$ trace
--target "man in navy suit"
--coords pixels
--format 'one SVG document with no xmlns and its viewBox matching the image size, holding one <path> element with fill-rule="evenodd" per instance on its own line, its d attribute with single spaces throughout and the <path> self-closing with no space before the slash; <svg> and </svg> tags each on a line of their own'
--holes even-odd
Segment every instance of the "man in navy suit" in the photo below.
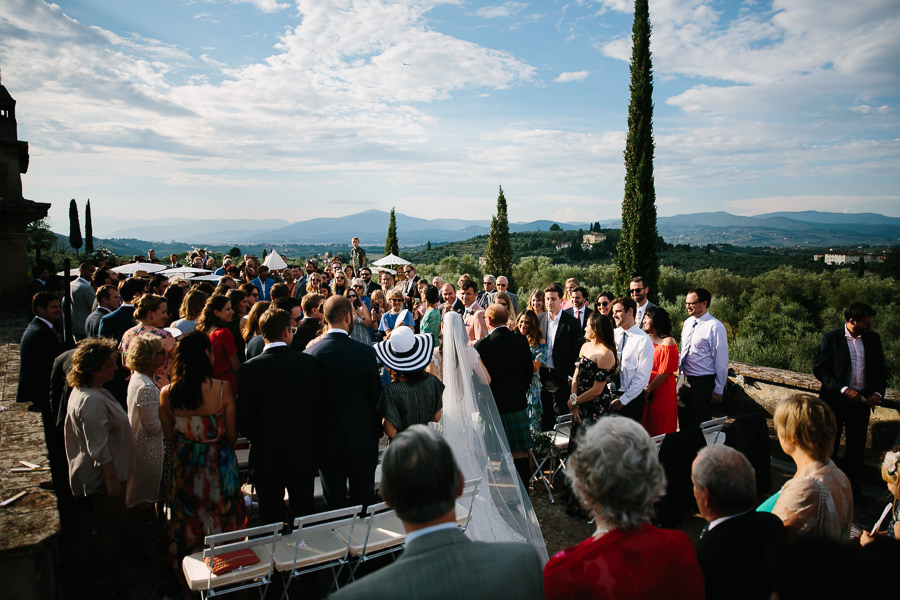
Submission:
<svg viewBox="0 0 900 600">
<path fill-rule="evenodd" d="M 46 291 L 36 292 L 32 300 L 31 308 L 35 316 L 24 331 L 20 344 L 20 359 L 17 395 L 17 402 L 31 402 L 36 409 L 49 409 L 49 383 L 51 370 L 56 356 L 65 350 L 59 335 L 58 327 L 62 313 L 60 300 L 56 294 Z"/>
<path fill-rule="evenodd" d="M 317 359 L 289 348 L 293 337 L 291 315 L 284 309 L 270 308 L 260 318 L 259 324 L 265 344 L 262 354 L 239 365 L 237 382 L 239 429 L 251 442 L 250 462 L 258 498 L 262 523 L 278 522 L 284 519 L 284 493 L 287 488 L 290 500 L 290 523 L 298 516 L 314 513 L 314 485 L 322 406 Z"/>
<path fill-rule="evenodd" d="M 855 494 L 859 494 L 859 480 L 863 463 L 870 413 L 883 398 L 886 386 L 886 371 L 883 351 L 880 337 L 871 330 L 875 312 L 873 308 L 861 302 L 854 302 L 844 310 L 846 325 L 823 334 L 815 359 L 813 369 L 814 374 L 821 383 L 820 396 L 833 410 L 837 419 L 837 426 L 833 458 L 837 454 L 842 432 L 846 427 L 846 446 L 842 468 L 851 481 Z"/>
<path fill-rule="evenodd" d="M 343 588 L 331 596 L 334 600 L 394 600 L 404 598 L 423 600 L 451 598 L 513 598 L 517 600 L 544 599 L 542 562 L 533 546 L 524 543 L 471 541 L 457 526 L 455 512 L 456 499 L 463 491 L 463 477 L 450 447 L 441 434 L 422 425 L 413 425 L 397 435 L 385 453 L 382 467 L 381 494 L 400 519 L 406 532 L 406 548 L 396 561 Z"/>
<path fill-rule="evenodd" d="M 587 306 L 587 290 L 579 286 L 572 291 L 572 298 L 573 306 L 563 310 L 576 318 L 583 331 L 585 327 L 588 319 L 593 311 Z"/>
<path fill-rule="evenodd" d="M 381 390 L 381 385 L 374 348 L 349 338 L 349 331 L 353 325 L 352 305 L 345 296 L 333 296 L 324 303 L 324 313 L 329 329 L 321 340 L 304 352 L 319 359 L 321 378 L 325 390 L 320 399 L 324 406 L 324 416 L 319 424 L 320 435 L 320 472 L 324 496 L 329 510 L 347 506 L 347 486 L 349 481 L 349 505 L 361 504 L 368 507 L 374 500 L 374 475 L 378 457 L 378 443 L 382 433 L 382 421 L 376 406 Z"/>
<path fill-rule="evenodd" d="M 84 328 L 86 337 L 90 337 L 94 338 L 99 336 L 99 332 L 100 322 L 103 317 L 118 309 L 121 304 L 121 298 L 118 289 L 112 285 L 103 285 L 96 292 L 95 297 L 98 305 L 96 309 L 86 317 Z"/>
<path fill-rule="evenodd" d="M 122 302 L 121 306 L 107 315 L 101 318 L 100 325 L 98 333 L 100 337 L 105 337 L 120 341 L 126 331 L 136 324 L 134 317 L 134 301 L 144 293 L 147 282 L 134 276 L 123 281 L 119 287 L 119 292 Z"/>
<path fill-rule="evenodd" d="M 548 317 L 544 327 L 544 335 L 548 348 L 547 362 L 539 368 L 542 387 L 541 396 L 543 408 L 542 421 L 542 429 L 547 432 L 555 427 L 557 415 L 568 414 L 567 402 L 571 388 L 569 379 L 574 373 L 576 360 L 581 346 L 584 340 L 584 332 L 574 317 L 561 309 L 561 299 L 563 295 L 563 287 L 558 283 L 553 283 L 544 290 Z"/>
<path fill-rule="evenodd" d="M 745 600 L 768 599 L 772 590 L 771 582 L 772 560 L 778 549 L 786 540 L 785 530 L 780 518 L 768 512 L 757 512 L 754 508 L 756 501 L 756 485 L 755 472 L 748 459 L 736 449 L 722 445 L 715 445 L 702 449 L 693 463 L 692 472 L 693 492 L 701 515 L 708 523 L 707 528 L 695 545 L 697 556 L 703 572 L 708 600 L 729 599 Z"/>
</svg>

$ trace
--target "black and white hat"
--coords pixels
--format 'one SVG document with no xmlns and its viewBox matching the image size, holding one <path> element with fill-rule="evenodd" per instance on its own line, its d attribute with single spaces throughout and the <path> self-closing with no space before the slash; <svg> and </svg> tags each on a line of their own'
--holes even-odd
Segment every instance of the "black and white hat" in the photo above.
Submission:
<svg viewBox="0 0 900 600">
<path fill-rule="evenodd" d="M 400 372 L 414 372 L 424 369 L 431 361 L 433 344 L 431 335 L 425 334 L 416 334 L 408 326 L 399 326 L 393 329 L 389 339 L 376 344 L 374 348 L 379 360 L 392 370 Z"/>
</svg>

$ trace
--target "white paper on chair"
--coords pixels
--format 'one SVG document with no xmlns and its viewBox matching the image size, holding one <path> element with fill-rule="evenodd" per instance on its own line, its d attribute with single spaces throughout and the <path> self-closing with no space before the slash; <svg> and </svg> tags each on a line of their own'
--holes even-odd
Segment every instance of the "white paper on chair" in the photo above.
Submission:
<svg viewBox="0 0 900 600">
<path fill-rule="evenodd" d="M 892 507 L 892 503 L 888 503 L 886 506 L 877 522 L 875 524 L 871 531 L 873 534 L 878 531 L 885 518 L 889 514 Z"/>
</svg>

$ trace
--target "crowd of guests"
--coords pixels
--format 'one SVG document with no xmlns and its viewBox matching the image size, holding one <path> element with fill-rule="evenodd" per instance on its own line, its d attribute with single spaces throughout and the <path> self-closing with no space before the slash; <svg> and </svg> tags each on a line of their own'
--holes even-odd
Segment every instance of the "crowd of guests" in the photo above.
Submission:
<svg viewBox="0 0 900 600">
<path fill-rule="evenodd" d="M 188 255 L 187 265 L 217 268 L 218 282 L 198 282 L 138 272 L 120 280 L 109 264 L 82 263 L 65 299 L 72 316 L 70 329 L 61 331 L 62 311 L 56 289 L 38 289 L 31 300 L 34 319 L 23 336 L 18 401 L 30 401 L 43 418 L 57 495 L 88 498 L 97 528 L 114 528 L 124 518 L 139 522 L 138 531 L 165 525 L 174 561 L 201 548 L 205 535 L 244 527 L 246 515 L 234 445 L 240 433 L 252 442 L 250 462 L 263 521 L 287 521 L 283 494 L 288 490 L 290 518 L 314 511 L 313 478 L 320 472 L 327 507 L 372 503 L 379 438 L 432 444 L 419 426 L 440 422 L 444 403 L 440 353 L 444 323 L 459 323 L 472 349 L 472 366 L 493 393 L 515 464 L 526 489 L 533 473 L 527 456 L 534 436 L 553 429 L 561 415 L 574 418 L 567 473 L 577 508 L 591 515 L 597 528 L 590 539 L 553 557 L 544 568 L 543 588 L 534 597 L 658 597 L 711 597 L 764 597 L 777 583 L 778 569 L 773 562 L 787 539 L 848 540 L 853 513 L 853 484 L 831 459 L 843 425 L 858 427 L 859 415 L 812 396 L 796 396 L 779 404 L 774 417 L 778 441 L 797 466 L 797 474 L 756 511 L 754 474 L 745 457 L 730 449 L 710 448 L 696 458 L 692 480 L 700 514 L 711 524 L 695 549 L 685 534 L 651 526 L 653 507 L 667 486 L 651 436 L 685 430 L 709 419 L 724 393 L 728 361 L 726 328 L 708 312 L 711 294 L 701 287 L 688 291 L 679 351 L 669 313 L 648 301 L 648 284 L 637 275 L 624 298 L 603 290 L 590 304 L 587 290 L 572 279 L 529 292 L 521 306 L 506 277 L 483 276 L 481 287 L 465 273 L 454 283 L 420 277 L 412 264 L 374 274 L 355 238 L 350 263 L 306 261 L 274 273 L 250 255 L 238 264 L 228 256 L 218 268 L 202 250 Z M 817 357 L 817 376 L 841 397 L 858 396 L 873 406 L 884 394 L 871 334 L 871 308 L 855 304 L 848 308 L 846 332 L 852 349 L 854 326 L 867 343 L 865 359 L 854 354 L 851 383 L 844 386 L 826 357 Z M 764 575 L 737 593 L 721 575 L 737 568 L 722 561 L 742 543 L 744 554 Z M 886 456 L 881 474 L 897 499 L 900 451 Z M 390 497 L 387 454 L 381 490 L 412 530 L 431 527 L 416 512 L 407 520 Z M 896 500 L 886 537 L 900 537 Z M 884 534 L 863 533 L 863 544 L 877 546 Z M 66 351 L 65 341 L 73 337 L 79 343 Z M 173 253 L 168 266 L 182 266 Z"/>
</svg>

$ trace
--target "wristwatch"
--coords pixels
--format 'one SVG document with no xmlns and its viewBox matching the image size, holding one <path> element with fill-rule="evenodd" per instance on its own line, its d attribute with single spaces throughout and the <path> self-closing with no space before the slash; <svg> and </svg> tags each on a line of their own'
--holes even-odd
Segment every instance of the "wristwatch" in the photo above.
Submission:
<svg viewBox="0 0 900 600">
<path fill-rule="evenodd" d="M 570 397 L 569 404 L 571 408 L 574 408 L 578 406 L 577 395 L 575 394 L 571 394 Z"/>
</svg>

